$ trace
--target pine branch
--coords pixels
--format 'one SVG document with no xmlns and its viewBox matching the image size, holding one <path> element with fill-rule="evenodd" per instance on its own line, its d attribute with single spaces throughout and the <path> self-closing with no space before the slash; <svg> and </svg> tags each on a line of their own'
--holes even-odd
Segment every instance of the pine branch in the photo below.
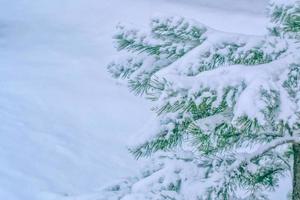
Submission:
<svg viewBox="0 0 300 200">
<path fill-rule="evenodd" d="M 228 171 L 232 171 L 238 168 L 242 165 L 246 165 L 258 157 L 259 157 L 272 150 L 273 149 L 277 148 L 279 146 L 286 144 L 295 144 L 300 143 L 300 137 L 282 137 L 284 138 L 280 138 L 276 139 L 269 143 L 259 148 L 252 153 L 251 154 L 245 153 L 240 153 L 242 154 L 235 156 L 238 157 L 244 157 L 244 159 L 240 160 L 239 160 L 232 165 L 228 170 Z"/>
</svg>

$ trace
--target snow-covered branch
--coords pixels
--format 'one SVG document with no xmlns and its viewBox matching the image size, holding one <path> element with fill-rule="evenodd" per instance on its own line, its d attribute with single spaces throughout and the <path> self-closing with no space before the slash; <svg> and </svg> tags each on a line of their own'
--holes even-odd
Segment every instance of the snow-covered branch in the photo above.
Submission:
<svg viewBox="0 0 300 200">
<path fill-rule="evenodd" d="M 235 156 L 238 158 L 244 158 L 238 160 L 230 167 L 229 171 L 235 170 L 236 169 L 242 165 L 245 164 L 245 165 L 250 164 L 251 161 L 256 158 L 263 155 L 271 150 L 276 148 L 279 146 L 286 144 L 291 144 L 300 143 L 300 137 L 294 136 L 289 136 L 285 137 L 276 139 L 269 143 L 259 148 L 253 152 L 249 154 L 247 153 L 241 153 Z"/>
</svg>

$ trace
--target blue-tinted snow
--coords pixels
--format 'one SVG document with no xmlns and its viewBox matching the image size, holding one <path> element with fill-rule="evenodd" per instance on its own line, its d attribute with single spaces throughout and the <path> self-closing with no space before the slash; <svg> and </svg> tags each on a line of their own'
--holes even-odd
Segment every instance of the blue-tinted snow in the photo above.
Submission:
<svg viewBox="0 0 300 200">
<path fill-rule="evenodd" d="M 234 0 L 211 1 L 205 0 L 98 0 L 14 0 L 0 0 L 0 147 L 0 199 L 15 200 L 33 200 L 56 199 L 68 195 L 88 193 L 114 179 L 131 174 L 136 168 L 136 163 L 127 152 L 125 145 L 127 138 L 135 134 L 150 117 L 149 106 L 145 100 L 135 97 L 109 77 L 106 71 L 106 65 L 114 54 L 111 38 L 116 24 L 120 21 L 145 26 L 151 16 L 158 14 L 170 14 L 181 15 L 195 19 L 214 28 L 226 31 L 261 35 L 265 33 L 266 19 L 263 14 L 266 1 L 256 0 L 243 0 L 241 4 Z M 230 2 L 233 6 L 228 6 Z"/>
</svg>

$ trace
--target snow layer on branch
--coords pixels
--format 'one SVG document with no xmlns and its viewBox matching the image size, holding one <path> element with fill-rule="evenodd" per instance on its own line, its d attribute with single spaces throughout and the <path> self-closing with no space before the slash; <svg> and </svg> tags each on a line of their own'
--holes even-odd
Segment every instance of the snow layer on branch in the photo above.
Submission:
<svg viewBox="0 0 300 200">
<path fill-rule="evenodd" d="M 287 44 L 274 38 L 267 38 L 255 36 L 249 36 L 238 34 L 230 34 L 209 29 L 205 34 L 205 41 L 200 45 L 192 50 L 186 55 L 175 62 L 173 64 L 169 65 L 167 70 L 171 72 L 175 72 L 181 75 L 189 76 L 194 75 L 202 71 L 213 69 L 219 65 L 226 64 L 232 64 L 236 63 L 241 62 L 248 59 L 253 55 L 251 51 L 259 50 L 263 51 L 266 61 L 277 58 L 280 54 L 286 50 Z M 210 63 L 214 61 L 214 56 L 219 56 L 225 61 L 220 61 L 220 63 Z M 276 47 L 271 48 L 270 43 L 273 43 Z M 254 63 L 246 63 L 249 64 L 256 64 Z"/>
<path fill-rule="evenodd" d="M 197 165 L 197 161 L 187 152 L 187 156 L 180 152 L 180 156 L 175 153 L 173 154 L 162 154 L 151 160 L 151 164 L 146 167 L 136 179 L 131 182 L 127 181 L 124 185 L 124 181 L 116 184 L 114 186 L 105 188 L 106 193 L 103 193 L 100 199 L 113 200 L 118 197 L 122 200 L 146 200 L 169 199 L 184 200 L 188 199 L 193 200 L 197 199 L 204 191 L 202 186 L 203 182 L 199 181 L 203 176 L 203 173 Z M 113 188 L 119 189 L 117 191 Z"/>
<path fill-rule="evenodd" d="M 284 91 L 278 80 L 285 71 L 289 65 L 292 59 L 289 56 L 283 59 L 275 61 L 271 63 L 254 66 L 235 65 L 233 66 L 224 66 L 208 71 L 203 72 L 196 76 L 192 77 L 187 77 L 179 75 L 173 71 L 172 66 L 170 68 L 166 68 L 157 73 L 156 75 L 164 78 L 173 83 L 173 87 L 178 91 L 184 88 L 189 90 L 190 96 L 191 96 L 202 89 L 209 88 L 217 91 L 221 91 L 225 88 L 230 86 L 235 87 L 245 83 L 246 87 L 240 95 L 235 106 L 234 111 L 235 118 L 237 118 L 246 115 L 253 119 L 256 118 L 259 122 L 264 123 L 264 117 L 261 111 L 265 106 L 264 102 L 261 99 L 261 90 L 277 90 Z M 286 92 L 281 92 L 281 98 L 282 114 L 280 115 L 283 120 L 288 121 L 292 120 L 291 123 L 295 123 L 295 118 L 293 118 L 295 106 L 290 100 Z"/>
</svg>

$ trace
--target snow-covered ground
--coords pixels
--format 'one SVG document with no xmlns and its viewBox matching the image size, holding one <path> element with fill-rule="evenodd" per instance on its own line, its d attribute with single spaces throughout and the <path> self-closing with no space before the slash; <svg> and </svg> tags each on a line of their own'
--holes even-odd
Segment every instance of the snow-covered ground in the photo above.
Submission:
<svg viewBox="0 0 300 200">
<path fill-rule="evenodd" d="M 35 200 L 54 199 L 68 195 L 88 193 L 114 179 L 128 175 L 136 170 L 136 163 L 128 154 L 125 145 L 127 138 L 135 134 L 146 122 L 150 115 L 147 102 L 129 93 L 126 88 L 115 83 L 106 72 L 106 65 L 114 55 L 114 51 L 111 38 L 116 24 L 120 21 L 143 26 L 147 24 L 150 17 L 157 14 L 174 15 L 181 15 L 196 19 L 214 28 L 226 31 L 253 34 L 264 34 L 267 21 L 264 15 L 266 0 L 223 0 L 217 1 L 199 0 L 40 0 L 0 0 L 0 164 L 0 199 L 13 200 Z"/>
</svg>

